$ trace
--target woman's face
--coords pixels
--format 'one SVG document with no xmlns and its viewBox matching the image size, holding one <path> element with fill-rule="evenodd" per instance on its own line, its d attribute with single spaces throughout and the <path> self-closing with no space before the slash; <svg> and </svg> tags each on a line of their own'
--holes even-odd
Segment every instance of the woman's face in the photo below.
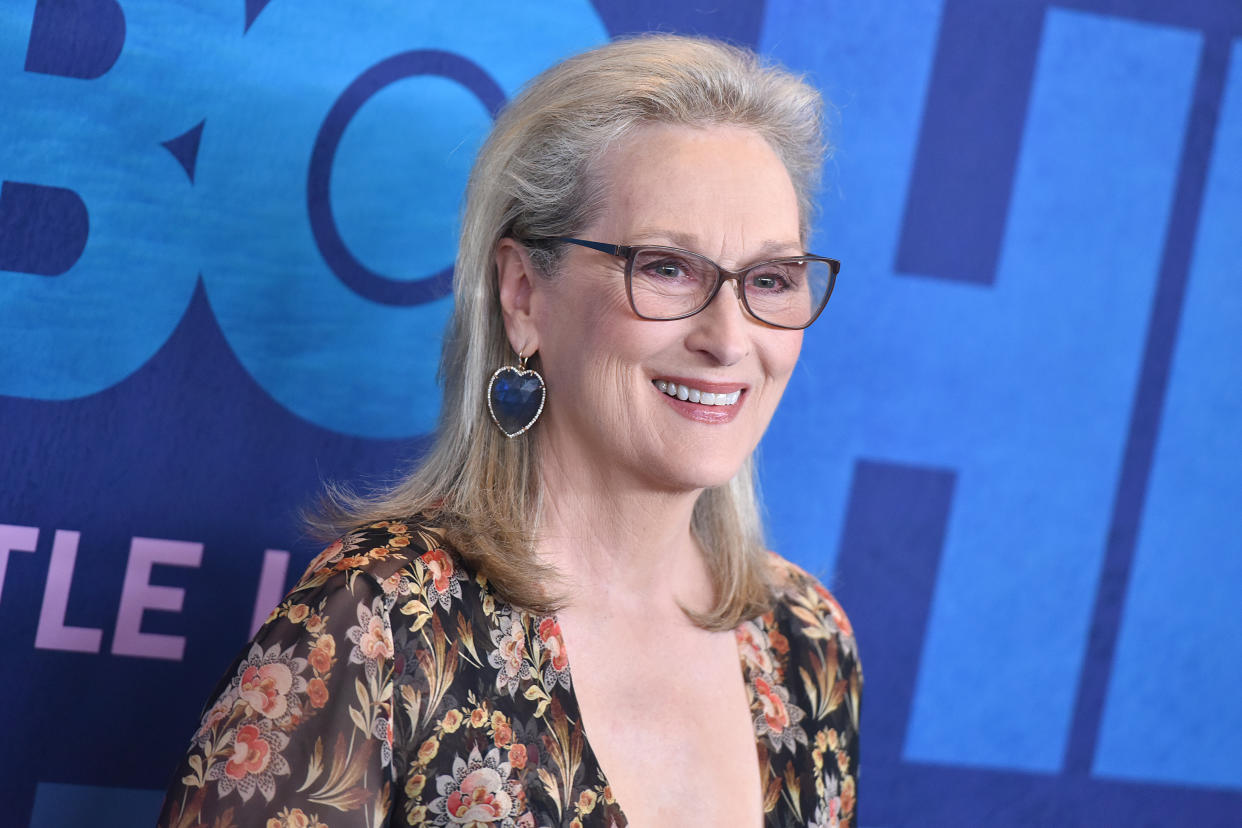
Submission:
<svg viewBox="0 0 1242 828">
<path fill-rule="evenodd" d="M 558 463 L 587 464 L 618 484 L 672 491 L 700 489 L 728 482 L 757 445 L 778 403 L 800 351 L 802 332 L 769 328 L 745 314 L 732 281 L 725 284 L 709 306 L 692 317 L 671 322 L 638 319 L 627 302 L 622 258 L 570 244 L 554 279 L 535 279 L 530 307 L 549 396 L 539 437 Z M 767 259 L 802 254 L 797 197 L 785 167 L 762 137 L 745 128 L 717 126 L 704 128 L 656 125 L 639 128 L 605 157 L 601 171 L 607 200 L 598 219 L 578 236 L 615 245 L 653 244 L 688 249 L 733 270 Z M 715 394 L 737 394 L 731 405 L 706 405 L 668 395 L 668 382 Z"/>
</svg>

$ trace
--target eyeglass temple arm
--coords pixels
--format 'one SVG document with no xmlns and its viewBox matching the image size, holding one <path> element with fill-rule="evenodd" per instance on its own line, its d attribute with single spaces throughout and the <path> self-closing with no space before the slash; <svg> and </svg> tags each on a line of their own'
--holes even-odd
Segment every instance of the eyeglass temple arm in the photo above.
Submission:
<svg viewBox="0 0 1242 828">
<path fill-rule="evenodd" d="M 614 245 L 568 237 L 551 237 L 554 241 L 570 243 L 589 248 L 594 249 L 607 254 L 624 258 L 628 258 L 632 248 L 630 246 Z"/>
</svg>

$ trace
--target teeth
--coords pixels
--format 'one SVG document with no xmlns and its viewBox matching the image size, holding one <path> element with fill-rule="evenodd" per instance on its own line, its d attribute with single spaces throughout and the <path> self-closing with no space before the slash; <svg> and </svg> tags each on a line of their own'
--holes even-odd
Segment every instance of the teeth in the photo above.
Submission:
<svg viewBox="0 0 1242 828">
<path fill-rule="evenodd" d="M 740 396 L 740 389 L 730 393 L 716 393 L 706 392 L 683 385 L 663 380 L 656 380 L 654 383 L 658 390 L 672 397 L 708 406 L 724 406 L 736 404 Z"/>
</svg>

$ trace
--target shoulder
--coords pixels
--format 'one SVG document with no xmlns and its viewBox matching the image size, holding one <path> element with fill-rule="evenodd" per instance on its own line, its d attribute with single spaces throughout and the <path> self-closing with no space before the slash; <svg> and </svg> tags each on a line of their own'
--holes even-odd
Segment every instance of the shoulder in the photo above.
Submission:
<svg viewBox="0 0 1242 828">
<path fill-rule="evenodd" d="M 770 574 L 774 589 L 775 600 L 773 614 L 799 639 L 834 640 L 843 653 L 857 659 L 857 646 L 852 625 L 846 613 L 834 595 L 815 577 L 797 565 L 774 553 L 769 553 Z"/>
<path fill-rule="evenodd" d="M 433 522 L 424 518 L 393 518 L 357 527 L 336 540 L 312 560 L 291 594 L 351 584 L 361 577 L 371 582 L 387 597 L 396 598 L 410 595 L 413 590 L 433 593 L 428 596 L 433 603 L 438 599 L 437 586 L 446 593 L 461 592 L 451 588 L 466 578 L 466 573 L 458 555 L 444 542 L 441 531 Z"/>
<path fill-rule="evenodd" d="M 499 603 L 485 578 L 473 570 L 458 551 L 445 539 L 444 532 L 433 517 L 416 516 L 382 520 L 357 527 L 340 537 L 316 556 L 291 592 L 269 617 L 269 622 L 287 613 L 304 613 L 323 603 L 333 604 L 340 613 L 345 602 L 354 602 L 359 620 L 376 618 L 392 634 L 415 633 L 436 616 L 433 627 L 452 637 L 457 635 L 463 611 L 468 617 L 468 624 L 477 626 L 485 620 L 474 611 L 495 612 Z"/>
</svg>

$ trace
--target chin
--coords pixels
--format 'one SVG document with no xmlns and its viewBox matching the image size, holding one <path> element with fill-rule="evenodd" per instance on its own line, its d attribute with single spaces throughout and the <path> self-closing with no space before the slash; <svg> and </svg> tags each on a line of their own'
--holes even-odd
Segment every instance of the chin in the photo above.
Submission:
<svg viewBox="0 0 1242 828">
<path fill-rule="evenodd" d="M 688 460 L 671 467 L 667 464 L 653 465 L 647 468 L 658 478 L 660 487 L 670 491 L 693 491 L 717 487 L 729 483 L 741 469 L 746 458 L 721 458 L 717 461 L 709 462 Z"/>
</svg>

